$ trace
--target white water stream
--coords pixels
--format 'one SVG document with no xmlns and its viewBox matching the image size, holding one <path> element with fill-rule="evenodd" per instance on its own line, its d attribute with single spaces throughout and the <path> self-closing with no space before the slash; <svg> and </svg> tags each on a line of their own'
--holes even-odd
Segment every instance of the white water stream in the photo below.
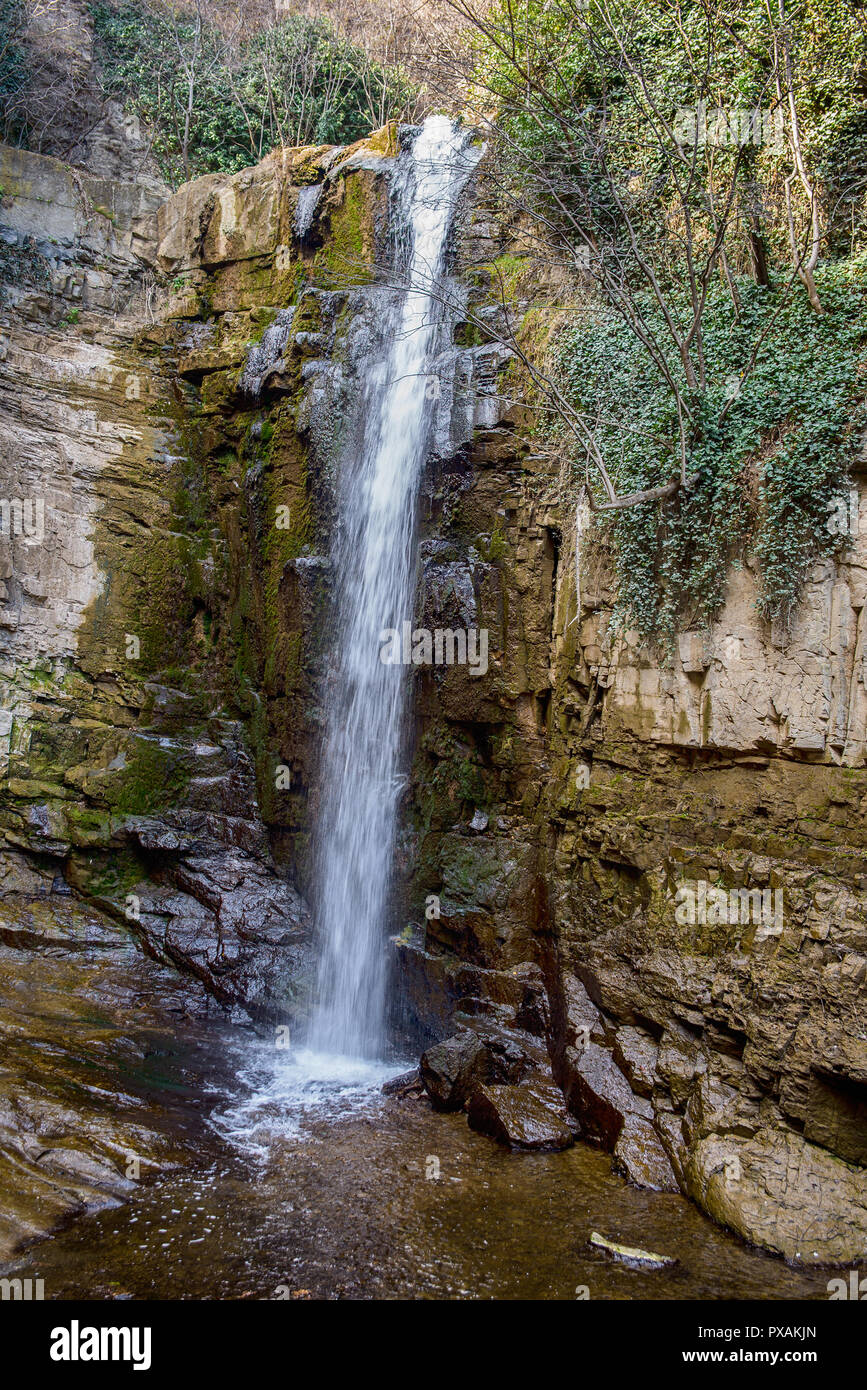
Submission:
<svg viewBox="0 0 867 1390">
<path fill-rule="evenodd" d="M 439 342 L 443 316 L 438 299 L 450 226 L 458 195 L 482 152 L 446 117 L 430 117 L 414 141 L 410 157 L 397 160 L 391 193 L 400 230 L 408 240 L 407 290 L 390 300 L 391 321 L 385 325 L 386 356 L 370 365 L 367 387 L 367 415 L 362 447 L 356 465 L 343 471 L 333 562 L 336 571 L 335 674 L 327 697 L 319 846 L 317 917 L 320 958 L 318 1000 L 308 1040 L 313 1052 L 352 1059 L 381 1057 L 383 1049 L 386 914 L 400 789 L 408 681 L 405 667 L 381 661 L 381 633 L 412 619 L 415 582 L 415 530 L 418 481 L 429 447 L 431 397 L 429 370 Z"/>
</svg>

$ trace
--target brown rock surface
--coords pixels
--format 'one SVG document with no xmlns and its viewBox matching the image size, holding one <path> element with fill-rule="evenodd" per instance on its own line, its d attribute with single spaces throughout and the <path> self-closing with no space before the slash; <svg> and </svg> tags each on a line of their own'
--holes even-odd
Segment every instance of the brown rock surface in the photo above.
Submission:
<svg viewBox="0 0 867 1390">
<path fill-rule="evenodd" d="M 468 1120 L 471 1127 L 515 1149 L 560 1149 L 569 1147 L 575 1140 L 568 1125 L 561 1092 L 555 1086 L 527 1083 L 520 1085 L 480 1085 L 474 1091 L 468 1104 Z"/>
</svg>

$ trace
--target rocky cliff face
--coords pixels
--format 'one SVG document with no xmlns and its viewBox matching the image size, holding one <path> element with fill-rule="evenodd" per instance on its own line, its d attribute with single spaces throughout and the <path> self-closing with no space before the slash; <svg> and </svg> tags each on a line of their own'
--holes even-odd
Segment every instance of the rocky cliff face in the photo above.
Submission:
<svg viewBox="0 0 867 1390">
<path fill-rule="evenodd" d="M 477 1031 L 479 1016 L 513 1027 L 526 1003 L 512 979 L 529 959 L 543 972 L 551 1007 L 547 1035 L 554 1072 L 583 1134 L 614 1151 L 614 1164 L 634 1181 L 663 1189 L 675 1184 L 744 1237 L 795 1260 L 849 1259 L 865 1250 L 867 1056 L 863 800 L 865 793 L 864 579 L 867 556 L 860 477 L 853 491 L 846 562 L 815 567 L 790 633 L 774 631 L 759 620 L 750 565 L 730 571 L 727 602 L 710 632 L 684 632 L 670 661 L 641 647 L 634 633 L 609 637 L 613 595 L 611 565 L 601 540 L 588 542 L 527 421 L 507 407 L 491 411 L 467 448 L 437 475 L 422 593 L 435 618 L 488 626 L 494 655 L 486 678 L 455 670 L 422 678 L 419 693 L 419 736 L 406 862 L 415 865 L 408 905 L 426 940 L 398 946 L 412 1021 L 441 1037 L 443 1016 Z M 532 244 L 509 236 L 481 190 L 460 246 L 475 322 L 511 312 L 521 335 L 537 332 Z M 424 921 L 423 901 L 441 894 L 441 919 Z"/>
<path fill-rule="evenodd" d="M 444 665 L 416 673 L 415 754 L 397 859 L 394 1026 L 426 1053 L 422 1073 L 436 1105 L 467 1108 L 470 1123 L 518 1147 L 570 1143 L 575 1131 L 613 1151 L 615 1165 L 638 1184 L 680 1189 L 745 1237 L 794 1259 L 849 1260 L 867 1251 L 867 1075 L 865 873 L 860 817 L 867 713 L 862 654 L 867 542 L 858 535 L 847 564 L 815 571 L 790 636 L 767 631 L 755 615 L 750 568 L 731 572 L 726 606 L 710 634 L 684 633 L 671 663 L 608 631 L 613 581 L 602 544 L 575 541 L 576 518 L 526 412 L 511 403 L 506 318 L 527 335 L 539 331 L 522 286 L 534 276 L 531 241 L 508 225 L 482 167 L 463 208 L 454 245 L 455 301 L 470 306 L 432 380 L 437 430 L 423 485 L 418 615 L 421 626 L 488 629 L 489 670 Z M 333 469 L 351 427 L 351 405 L 392 265 L 387 177 L 400 134 L 391 128 L 354 148 L 281 151 L 235 177 L 208 176 L 174 194 L 75 173 L 43 157 L 3 150 L 4 301 L 0 310 L 0 418 L 8 509 L 2 546 L 3 882 L 16 950 L 40 952 L 39 902 L 70 893 L 173 979 L 262 1021 L 303 1018 L 309 952 L 308 881 L 320 718 L 316 694 L 328 661 L 326 610 Z M 738 890 L 738 914 L 685 909 L 694 894 Z"/>
</svg>

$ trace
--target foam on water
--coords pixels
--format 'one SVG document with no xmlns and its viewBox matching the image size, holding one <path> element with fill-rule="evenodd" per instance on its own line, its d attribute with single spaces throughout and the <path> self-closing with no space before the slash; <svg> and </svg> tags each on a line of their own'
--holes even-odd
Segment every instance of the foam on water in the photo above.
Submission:
<svg viewBox="0 0 867 1390">
<path fill-rule="evenodd" d="M 275 1141 L 286 1140 L 302 1134 L 305 1124 L 322 1117 L 331 1119 L 374 1107 L 386 1080 L 408 1069 L 409 1063 L 370 1061 L 338 1054 L 323 1053 L 304 1048 L 283 1054 L 272 1045 L 263 1044 L 238 1056 L 239 1095 L 211 1115 L 210 1124 L 222 1138 L 256 1157 L 267 1158 Z"/>
</svg>

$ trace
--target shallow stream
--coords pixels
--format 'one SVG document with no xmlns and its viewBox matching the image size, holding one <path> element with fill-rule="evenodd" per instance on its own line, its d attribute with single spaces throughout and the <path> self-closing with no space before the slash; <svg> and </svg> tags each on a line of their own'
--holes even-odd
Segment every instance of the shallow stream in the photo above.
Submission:
<svg viewBox="0 0 867 1390">
<path fill-rule="evenodd" d="M 45 1279 L 46 1297 L 90 1299 L 579 1299 L 826 1299 L 829 1271 L 795 1271 L 716 1227 L 682 1197 L 635 1190 L 610 1172 L 610 1157 L 584 1145 L 554 1154 L 512 1154 L 468 1128 L 464 1115 L 437 1115 L 425 1100 L 382 1096 L 380 1076 L 361 1073 L 340 1088 L 319 1080 L 299 1081 L 299 1068 L 244 1040 L 237 1042 L 240 1077 L 236 1096 L 221 1101 L 202 1128 L 199 1163 L 144 1183 L 127 1204 L 77 1221 L 15 1262 L 17 1273 Z M 587 1246 L 592 1232 L 674 1257 L 679 1263 L 666 1271 L 627 1268 Z"/>
</svg>

